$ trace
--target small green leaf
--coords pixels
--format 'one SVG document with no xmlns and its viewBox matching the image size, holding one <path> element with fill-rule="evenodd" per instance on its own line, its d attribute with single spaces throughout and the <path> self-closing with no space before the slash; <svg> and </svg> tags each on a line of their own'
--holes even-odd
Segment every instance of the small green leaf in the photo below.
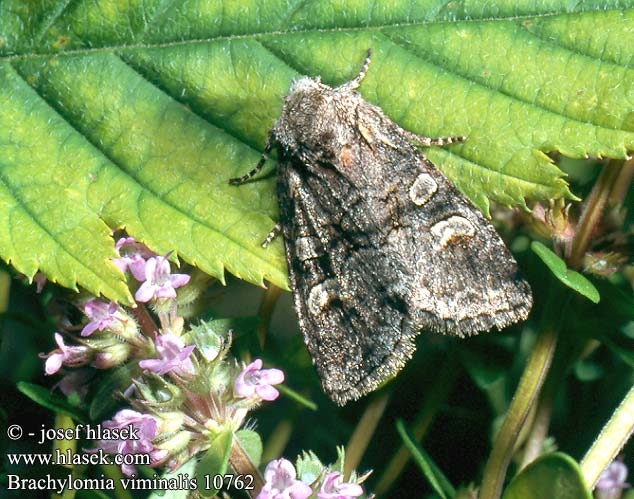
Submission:
<svg viewBox="0 0 634 499">
<path fill-rule="evenodd" d="M 297 477 L 303 482 L 309 484 L 317 480 L 323 471 L 324 467 L 319 459 L 313 451 L 304 451 L 296 460 Z"/>
<path fill-rule="evenodd" d="M 561 281 L 563 284 L 584 296 L 594 303 L 600 302 L 600 295 L 596 287 L 585 277 L 577 272 L 567 269 L 565 262 L 547 247 L 538 241 L 534 241 L 531 245 L 531 248 L 546 265 L 557 279 Z"/>
<path fill-rule="evenodd" d="M 399 419 L 396 423 L 396 427 L 405 445 L 410 452 L 414 460 L 418 465 L 432 487 L 437 494 L 443 499 L 451 498 L 455 496 L 455 490 L 443 473 L 417 442 L 415 437 L 405 426 L 402 420 Z"/>
<path fill-rule="evenodd" d="M 72 418 L 78 422 L 86 422 L 87 418 L 85 413 L 77 408 L 71 405 L 62 397 L 53 393 L 48 389 L 37 385 L 25 382 L 19 382 L 17 385 L 18 390 L 25 395 L 38 404 L 51 410 L 56 413 L 64 414 Z"/>
<path fill-rule="evenodd" d="M 261 438 L 255 431 L 243 429 L 236 432 L 235 437 L 239 445 L 245 452 L 255 467 L 259 467 L 263 450 Z"/>
<path fill-rule="evenodd" d="M 230 454 L 233 442 L 233 433 L 229 430 L 218 435 L 213 441 L 210 448 L 196 466 L 195 474 L 198 482 L 198 492 L 204 497 L 211 497 L 216 495 L 220 489 L 216 489 L 213 485 L 213 476 L 218 475 L 225 475 L 227 472 Z M 210 477 L 207 482 L 206 476 Z"/>
<path fill-rule="evenodd" d="M 229 328 L 225 327 L 224 320 L 221 325 L 217 324 L 221 321 L 213 321 L 202 321 L 196 325 L 192 326 L 191 337 L 194 343 L 207 362 L 211 362 L 215 360 L 226 345 L 229 337 Z"/>
<path fill-rule="evenodd" d="M 571 457 L 562 453 L 553 453 L 541 457 L 529 465 L 513 479 L 504 493 L 502 499 L 533 499 L 537 498 L 560 499 L 592 499 L 592 495 L 585 485 L 579 466 Z"/>
</svg>

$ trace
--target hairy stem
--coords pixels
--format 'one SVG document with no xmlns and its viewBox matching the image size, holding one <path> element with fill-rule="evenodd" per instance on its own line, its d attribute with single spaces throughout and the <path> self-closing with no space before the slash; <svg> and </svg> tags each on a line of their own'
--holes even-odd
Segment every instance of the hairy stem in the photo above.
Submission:
<svg viewBox="0 0 634 499">
<path fill-rule="evenodd" d="M 130 309 L 140 328 L 142 334 L 147 337 L 152 338 L 154 337 L 154 333 L 158 331 L 158 328 L 156 324 L 149 313 L 145 305 L 141 304 L 137 304 L 137 308 L 132 308 Z"/>
<path fill-rule="evenodd" d="M 607 206 L 610 207 L 623 203 L 631 185 L 632 179 L 634 176 L 634 159 L 628 159 L 623 163 L 618 176 L 614 183 L 607 202 Z"/>
<path fill-rule="evenodd" d="M 581 470 L 587 485 L 592 489 L 595 485 L 601 473 L 617 455 L 634 431 L 634 385 L 629 391 L 619 406 L 604 427 L 597 438 L 580 463 Z"/>
<path fill-rule="evenodd" d="M 587 199 L 582 215 L 577 226 L 577 231 L 572 244 L 571 252 L 568 262 L 569 266 L 578 266 L 591 243 L 595 229 L 603 214 L 604 209 L 622 203 L 629 189 L 634 173 L 634 160 L 611 160 L 603 169 Z M 560 384 L 572 364 L 577 360 L 584 350 L 580 345 L 572 345 L 556 363 L 557 367 L 548 377 L 538 403 L 535 419 L 527 443 L 520 469 L 527 465 L 540 455 L 546 437 L 548 433 L 553 404 Z"/>
<path fill-rule="evenodd" d="M 578 222 L 575 235 L 573 239 L 571 253 L 568 262 L 569 266 L 576 268 L 580 266 L 584 256 L 589 246 L 596 227 L 602 215 L 605 206 L 618 181 L 622 178 L 621 173 L 623 169 L 623 160 L 610 160 L 604 167 L 595 183 L 591 192 L 587 199 L 581 216 Z"/>
<path fill-rule="evenodd" d="M 491 454 L 484 470 L 482 485 L 478 499 L 498 499 L 501 494 L 507 469 L 512 456 L 516 441 L 534 403 L 537 398 L 551 363 L 557 342 L 558 333 L 553 320 L 548 320 L 540 332 L 510 405 L 505 419 L 497 437 Z M 552 313 L 547 313 L 548 317 Z"/>
</svg>

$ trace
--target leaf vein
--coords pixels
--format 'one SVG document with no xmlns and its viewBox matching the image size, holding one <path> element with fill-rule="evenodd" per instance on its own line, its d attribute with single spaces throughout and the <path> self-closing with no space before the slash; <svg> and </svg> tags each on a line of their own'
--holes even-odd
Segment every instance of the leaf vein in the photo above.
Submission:
<svg viewBox="0 0 634 499">
<path fill-rule="evenodd" d="M 74 0 L 66 0 L 61 2 L 52 9 L 50 14 L 48 18 L 44 19 L 40 28 L 34 35 L 34 41 L 36 46 L 39 43 L 49 30 L 61 17 L 73 1 Z"/>
<path fill-rule="evenodd" d="M 420 53 L 413 50 L 406 44 L 397 38 L 389 35 L 388 33 L 382 32 L 383 35 L 394 44 L 407 51 L 417 58 L 446 72 L 446 73 L 492 92 L 499 94 L 519 103 L 536 109 L 542 112 L 551 114 L 582 125 L 592 125 L 595 129 L 602 129 L 614 132 L 629 132 L 619 128 L 612 128 L 590 121 L 585 121 L 556 110 L 548 108 L 541 104 L 527 100 L 519 96 L 486 84 L 486 82 L 471 78 L 471 75 L 459 73 L 458 71 L 423 57 Z"/>
</svg>

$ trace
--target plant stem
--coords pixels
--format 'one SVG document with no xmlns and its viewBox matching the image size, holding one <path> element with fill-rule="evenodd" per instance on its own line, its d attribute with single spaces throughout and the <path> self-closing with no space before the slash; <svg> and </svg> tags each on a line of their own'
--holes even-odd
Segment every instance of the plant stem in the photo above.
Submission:
<svg viewBox="0 0 634 499">
<path fill-rule="evenodd" d="M 588 197 L 577 226 L 575 235 L 572 242 L 572 247 L 570 257 L 568 261 L 569 266 L 576 268 L 582 263 L 583 257 L 588 248 L 595 229 L 603 213 L 604 208 L 613 191 L 618 180 L 622 178 L 623 160 L 610 160 L 605 166 L 601 172 Z"/>
<path fill-rule="evenodd" d="M 634 431 L 634 385 L 629 391 L 619 406 L 604 427 L 597 438 L 580 463 L 581 470 L 586 483 L 590 488 L 594 487 L 601 473 L 611 462 L 617 455 Z"/>
<path fill-rule="evenodd" d="M 577 339 L 564 336 L 561 340 L 551 368 L 537 403 L 534 420 L 526 444 L 523 456 L 518 471 L 522 469 L 536 459 L 542 452 L 544 442 L 548 434 L 549 426 L 555 399 L 561 384 L 574 363 L 588 354 L 590 346 L 593 342 L 581 343 Z M 566 315 L 565 311 L 560 315 Z"/>
<path fill-rule="evenodd" d="M 507 469 L 512 457 L 514 447 L 523 425 L 538 395 L 552 361 L 553 356 L 557 342 L 557 331 L 553 320 L 548 320 L 544 325 L 539 334 L 511 403 L 502 427 L 497 437 L 491 454 L 484 470 L 482 485 L 478 499 L 498 499 L 501 494 Z M 553 310 L 554 306 L 551 299 L 547 305 L 547 309 Z M 552 312 L 546 312 L 545 316 L 550 317 Z"/>
<path fill-rule="evenodd" d="M 614 183 L 613 187 L 610 193 L 607 202 L 607 206 L 610 207 L 623 203 L 631 185 L 632 179 L 634 176 L 634 159 L 628 159 L 623 163 L 618 176 Z"/>
<path fill-rule="evenodd" d="M 282 455 L 284 450 L 290 439 L 293 429 L 292 419 L 288 418 L 280 420 L 267 439 L 267 440 L 262 453 L 261 461 L 265 463 L 278 458 Z"/>
<path fill-rule="evenodd" d="M 259 321 L 257 327 L 258 340 L 261 348 L 264 348 L 266 335 L 276 304 L 281 293 L 281 288 L 269 283 L 269 287 L 265 291 L 262 298 L 258 312 Z"/>
<path fill-rule="evenodd" d="M 237 438 L 234 437 L 233 440 L 229 458 L 229 463 L 237 475 L 248 475 L 253 477 L 253 488 L 247 491 L 247 492 L 251 498 L 255 498 L 259 493 L 264 485 L 264 481 L 257 468 L 251 460 L 240 444 Z"/>
<path fill-rule="evenodd" d="M 423 404 L 415 420 L 413 427 L 413 432 L 416 438 L 420 442 L 430 427 L 441 405 L 449 395 L 461 370 L 456 349 L 452 348 L 440 372 L 435 377 L 438 381 L 432 384 Z M 379 480 L 375 490 L 377 496 L 381 496 L 387 492 L 401 474 L 411 456 L 405 445 L 401 445 L 399 449 L 388 464 Z"/>
<path fill-rule="evenodd" d="M 131 308 L 130 310 L 138 323 L 142 334 L 147 337 L 152 338 L 154 337 L 154 333 L 158 331 L 158 327 L 149 313 L 145 305 L 141 304 L 137 304 L 137 308 Z"/>
<path fill-rule="evenodd" d="M 391 390 L 382 390 L 371 398 L 345 449 L 344 474 L 344 480 L 348 479 L 352 471 L 357 468 L 385 410 L 391 394 Z"/>
<path fill-rule="evenodd" d="M 550 419 L 552 412 L 554 397 L 557 390 L 545 388 L 539 400 L 532 428 L 527 440 L 522 460 L 518 467 L 518 471 L 520 471 L 537 458 L 541 454 L 545 440 L 548 434 Z M 554 388 L 556 385 L 547 381 L 546 385 Z"/>
</svg>

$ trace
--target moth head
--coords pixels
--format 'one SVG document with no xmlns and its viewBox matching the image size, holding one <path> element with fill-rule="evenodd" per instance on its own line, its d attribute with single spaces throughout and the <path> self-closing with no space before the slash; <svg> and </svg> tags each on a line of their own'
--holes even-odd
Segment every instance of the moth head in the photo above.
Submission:
<svg viewBox="0 0 634 499">
<path fill-rule="evenodd" d="M 283 110 L 275 126 L 274 132 L 278 141 L 292 149 L 296 148 L 297 144 L 302 144 L 306 145 L 316 138 L 315 132 L 322 128 L 324 118 L 333 114 L 330 106 L 332 106 L 333 89 L 321 82 L 319 78 L 303 77 L 293 83 L 289 92 L 285 99 Z"/>
<path fill-rule="evenodd" d="M 333 89 L 327 85 L 321 83 L 320 78 L 303 77 L 293 83 L 288 95 L 286 97 L 283 113 L 290 114 L 295 119 L 302 114 L 308 114 L 319 111 L 329 100 L 329 97 L 332 95 Z"/>
</svg>

